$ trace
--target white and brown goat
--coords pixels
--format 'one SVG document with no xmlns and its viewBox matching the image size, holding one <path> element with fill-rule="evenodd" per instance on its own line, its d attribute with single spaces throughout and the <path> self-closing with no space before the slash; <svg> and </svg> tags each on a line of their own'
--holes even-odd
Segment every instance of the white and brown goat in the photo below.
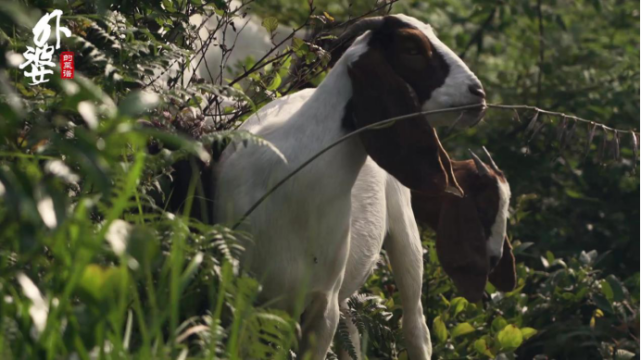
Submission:
<svg viewBox="0 0 641 360">
<path fill-rule="evenodd" d="M 265 147 L 251 146 L 225 149 L 216 170 L 215 222 L 232 225 L 276 183 L 317 152 L 353 130 L 392 117 L 427 110 L 484 103 L 484 94 L 477 78 L 453 52 L 436 38 L 430 26 L 403 14 L 362 20 L 351 27 L 343 37 L 357 37 L 317 89 L 308 89 L 268 104 L 246 122 L 244 129 L 264 138 L 277 147 L 288 162 Z M 276 190 L 246 220 L 241 228 L 253 234 L 253 241 L 247 244 L 242 260 L 243 268 L 255 275 L 262 284 L 262 299 L 290 312 L 295 318 L 302 318 L 302 340 L 299 353 L 312 353 L 312 359 L 324 359 L 339 321 L 339 295 L 349 254 L 351 195 L 352 188 L 368 155 L 382 168 L 410 188 L 434 195 L 447 191 L 460 194 L 449 159 L 428 120 L 424 119 L 399 122 L 383 129 L 365 132 L 340 144 L 313 162 Z M 462 114 L 456 125 L 468 126 L 477 122 L 482 114 L 480 110 Z M 458 116 L 429 116 L 431 123 L 450 123 Z"/>
<path fill-rule="evenodd" d="M 472 160 L 451 162 L 455 175 L 465 194 L 463 198 L 448 194 L 432 196 L 409 190 L 370 159 L 366 161 L 352 191 L 352 209 L 350 251 L 344 279 L 339 296 L 343 310 L 347 307 L 347 298 L 359 290 L 376 265 L 382 247 L 386 249 L 401 298 L 403 311 L 402 326 L 409 358 L 413 360 L 430 359 L 432 351 L 429 331 L 426 324 L 421 301 L 421 292 L 423 284 L 423 251 L 417 222 L 431 227 L 437 234 L 437 251 L 441 264 L 446 272 L 454 281 L 460 293 L 470 301 L 478 301 L 482 296 L 488 278 L 500 291 L 511 291 L 515 285 L 514 258 L 506 234 L 506 225 L 510 194 L 509 183 L 488 154 L 490 166 L 485 165 L 474 153 Z M 352 342 L 359 356 L 360 344 L 357 329 L 348 317 L 347 324 Z M 347 353 L 343 353 L 340 358 L 348 359 Z"/>
</svg>

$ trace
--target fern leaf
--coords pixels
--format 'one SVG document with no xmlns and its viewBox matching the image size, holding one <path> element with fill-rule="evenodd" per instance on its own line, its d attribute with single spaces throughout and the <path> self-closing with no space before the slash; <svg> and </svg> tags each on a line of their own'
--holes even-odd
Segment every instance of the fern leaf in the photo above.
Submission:
<svg viewBox="0 0 641 360">
<path fill-rule="evenodd" d="M 203 137 L 203 141 L 210 144 L 216 143 L 220 150 L 231 143 L 238 144 L 236 143 L 241 143 L 246 147 L 250 144 L 267 147 L 272 151 L 286 164 L 288 163 L 286 157 L 270 142 L 256 135 L 244 130 L 230 130 L 226 131 L 221 131 L 210 134 Z"/>
</svg>

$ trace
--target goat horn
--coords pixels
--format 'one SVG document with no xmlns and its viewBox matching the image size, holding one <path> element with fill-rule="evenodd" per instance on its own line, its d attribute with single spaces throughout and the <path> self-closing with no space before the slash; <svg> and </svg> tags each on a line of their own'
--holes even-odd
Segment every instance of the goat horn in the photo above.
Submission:
<svg viewBox="0 0 641 360">
<path fill-rule="evenodd" d="M 383 23 L 383 19 L 382 15 L 377 17 L 373 17 L 361 19 L 350 26 L 347 29 L 337 40 L 336 38 L 335 44 L 339 45 L 356 37 L 364 33 L 365 31 L 372 30 L 379 28 Z"/>
<path fill-rule="evenodd" d="M 490 175 L 489 169 L 487 167 L 480 159 L 472 150 L 468 149 L 473 159 L 476 166 L 477 170 L 480 175 Z"/>
<path fill-rule="evenodd" d="M 488 150 L 483 146 L 484 147 L 482 147 L 486 155 L 489 160 L 491 168 L 498 173 L 500 170 L 492 158 Z"/>
</svg>

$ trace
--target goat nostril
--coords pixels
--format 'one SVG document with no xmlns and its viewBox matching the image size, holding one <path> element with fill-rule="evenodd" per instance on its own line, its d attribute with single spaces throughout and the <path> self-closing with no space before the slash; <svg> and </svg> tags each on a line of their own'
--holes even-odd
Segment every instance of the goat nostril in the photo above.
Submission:
<svg viewBox="0 0 641 360">
<path fill-rule="evenodd" d="M 500 259 L 498 256 L 490 256 L 489 260 L 491 269 L 495 268 L 498 263 Z"/>
<path fill-rule="evenodd" d="M 485 93 L 481 85 L 479 84 L 471 84 L 473 85 L 469 85 L 468 88 L 469 92 L 474 95 L 483 98 L 485 98 Z"/>
</svg>

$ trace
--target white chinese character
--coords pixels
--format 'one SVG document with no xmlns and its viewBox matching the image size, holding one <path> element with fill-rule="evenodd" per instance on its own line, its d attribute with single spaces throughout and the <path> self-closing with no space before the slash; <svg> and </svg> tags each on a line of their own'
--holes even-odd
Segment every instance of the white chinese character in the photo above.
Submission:
<svg viewBox="0 0 641 360">
<path fill-rule="evenodd" d="M 72 73 L 71 70 L 63 70 L 63 77 L 66 78 L 70 78 L 72 77 Z"/>
<path fill-rule="evenodd" d="M 48 80 L 43 77 L 47 74 L 53 74 L 53 70 L 46 69 L 45 65 L 52 67 L 56 65 L 51 61 L 54 50 L 54 46 L 46 46 L 43 48 L 34 48 L 27 46 L 28 51 L 23 54 L 27 61 L 18 67 L 22 69 L 31 64 L 31 71 L 25 71 L 25 76 L 32 78 L 32 85 L 48 82 Z"/>
<path fill-rule="evenodd" d="M 63 62 L 63 69 L 73 69 L 72 63 L 70 62 Z"/>
<path fill-rule="evenodd" d="M 25 71 L 25 76 L 32 78 L 32 85 L 48 82 L 48 79 L 44 79 L 46 74 L 53 74 L 53 71 L 45 68 L 47 66 L 52 67 L 56 65 L 51 61 L 54 50 L 54 46 L 49 46 L 47 43 L 51 34 L 51 27 L 48 22 L 54 17 L 56 18 L 56 45 L 55 49 L 59 49 L 60 45 L 60 31 L 67 37 L 71 36 L 71 32 L 68 28 L 60 26 L 60 18 L 63 12 L 57 9 L 45 15 L 41 18 L 33 29 L 35 48 L 27 46 L 27 51 L 23 54 L 27 62 L 20 65 L 20 69 L 24 69 L 26 66 L 31 65 L 31 71 Z"/>
<path fill-rule="evenodd" d="M 63 62 L 68 62 L 73 61 L 73 55 L 68 54 L 64 54 L 63 57 Z"/>
<path fill-rule="evenodd" d="M 62 14 L 61 10 L 56 9 L 50 13 L 45 15 L 41 18 L 33 29 L 34 39 L 36 46 L 41 47 L 48 41 L 51 33 L 51 27 L 49 24 L 50 19 L 54 17 L 56 18 L 56 50 L 60 48 L 60 32 L 61 32 L 68 37 L 72 35 L 68 28 L 60 26 L 60 18 Z"/>
</svg>

